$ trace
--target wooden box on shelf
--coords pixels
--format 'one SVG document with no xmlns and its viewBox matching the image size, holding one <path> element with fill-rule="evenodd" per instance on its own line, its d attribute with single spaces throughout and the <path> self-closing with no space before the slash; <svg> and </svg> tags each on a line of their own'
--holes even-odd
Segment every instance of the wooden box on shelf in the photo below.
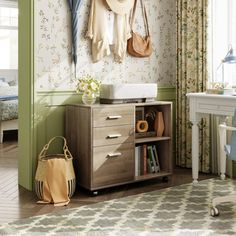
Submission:
<svg viewBox="0 0 236 236">
<path fill-rule="evenodd" d="M 66 136 L 69 148 L 71 151 L 75 161 L 75 171 L 77 174 L 77 180 L 79 185 L 91 191 L 95 191 L 103 188 L 140 181 L 161 177 L 165 177 L 172 174 L 172 102 L 155 101 L 157 102 L 143 103 L 117 104 L 113 105 L 107 104 L 100 104 L 88 105 L 78 104 L 66 106 Z M 147 132 L 152 132 L 152 136 L 138 137 L 135 132 L 136 115 L 141 111 L 145 112 L 140 116 L 143 119 L 145 115 L 150 108 L 163 113 L 164 129 L 162 137 L 157 137 L 152 121 L 150 124 L 150 130 Z M 151 173 L 140 171 L 148 163 L 144 163 L 143 157 L 139 154 L 141 160 L 137 163 L 137 147 L 143 145 L 155 147 L 158 158 L 159 171 Z"/>
</svg>

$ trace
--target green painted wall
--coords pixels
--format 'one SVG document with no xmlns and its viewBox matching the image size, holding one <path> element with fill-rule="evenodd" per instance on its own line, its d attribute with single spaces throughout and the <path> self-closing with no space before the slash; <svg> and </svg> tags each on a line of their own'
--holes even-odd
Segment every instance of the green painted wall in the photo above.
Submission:
<svg viewBox="0 0 236 236">
<path fill-rule="evenodd" d="M 64 135 L 64 124 L 65 104 L 69 104 L 82 102 L 80 96 L 73 91 L 46 91 L 44 92 L 37 92 L 35 102 L 35 124 L 37 136 L 36 149 L 37 153 L 39 153 L 44 145 L 53 137 L 59 135 Z M 52 152 L 58 152 L 59 150 L 56 143 L 55 146 L 56 148 L 49 150 Z M 35 164 L 32 169 L 35 171 Z"/>
<path fill-rule="evenodd" d="M 32 158 L 34 155 L 35 140 L 34 135 L 34 124 L 33 120 L 34 108 L 34 82 L 34 39 L 33 35 L 34 20 L 33 13 L 34 5 L 33 0 L 18 0 L 19 14 L 19 66 L 18 64 L 19 72 L 19 149 L 18 153 L 19 177 L 19 184 L 28 189 L 32 189 L 32 181 L 33 177 L 32 168 Z"/>
</svg>

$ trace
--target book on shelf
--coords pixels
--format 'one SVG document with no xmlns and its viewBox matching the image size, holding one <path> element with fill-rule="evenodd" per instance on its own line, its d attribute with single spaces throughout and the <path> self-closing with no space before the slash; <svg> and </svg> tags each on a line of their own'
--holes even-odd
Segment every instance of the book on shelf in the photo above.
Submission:
<svg viewBox="0 0 236 236">
<path fill-rule="evenodd" d="M 153 153 L 152 150 L 152 146 L 148 145 L 147 147 L 147 151 L 148 155 L 147 154 L 148 165 L 148 169 L 149 171 L 147 172 L 151 173 L 155 173 L 156 171 L 156 166 Z"/>
<path fill-rule="evenodd" d="M 142 154 L 141 152 L 142 150 L 142 146 L 136 146 L 135 149 L 135 176 L 140 176 L 141 164 L 141 158 Z"/>
<path fill-rule="evenodd" d="M 147 158 L 147 173 L 154 173 L 154 169 L 152 164 L 150 158 Z"/>
<path fill-rule="evenodd" d="M 152 146 L 154 157 L 156 162 L 157 168 L 157 172 L 160 172 L 160 165 L 158 156 L 156 146 L 154 145 Z"/>
<path fill-rule="evenodd" d="M 157 149 L 155 145 L 150 145 L 144 144 L 135 147 L 135 176 L 145 175 L 148 173 L 156 173 L 160 172 L 160 166 L 157 151 Z"/>
<path fill-rule="evenodd" d="M 141 174 L 143 175 L 147 174 L 147 145 L 145 144 L 143 145 L 142 146 L 142 156 L 141 161 L 142 159 L 141 166 L 142 167 Z"/>
<path fill-rule="evenodd" d="M 148 154 L 150 158 L 152 167 L 152 173 L 155 173 L 153 172 L 157 173 L 158 171 L 158 170 L 156 162 L 154 155 L 152 146 L 151 145 L 147 147 L 148 149 Z"/>
<path fill-rule="evenodd" d="M 160 167 L 158 158 L 156 149 L 155 145 L 152 145 L 148 146 L 148 148 L 149 152 L 148 152 L 152 161 L 153 166 L 154 170 L 155 174 L 156 173 L 160 172 Z"/>
</svg>

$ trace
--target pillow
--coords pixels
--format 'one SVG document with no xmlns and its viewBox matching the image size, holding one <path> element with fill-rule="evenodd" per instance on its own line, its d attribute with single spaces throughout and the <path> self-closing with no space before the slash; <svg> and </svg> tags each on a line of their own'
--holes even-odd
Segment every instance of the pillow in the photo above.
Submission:
<svg viewBox="0 0 236 236">
<path fill-rule="evenodd" d="M 4 82 L 0 80 L 0 87 L 9 87 L 9 84 L 6 82 Z"/>
<path fill-rule="evenodd" d="M 8 82 L 9 86 L 14 86 L 18 85 L 17 81 L 13 80 Z"/>
</svg>

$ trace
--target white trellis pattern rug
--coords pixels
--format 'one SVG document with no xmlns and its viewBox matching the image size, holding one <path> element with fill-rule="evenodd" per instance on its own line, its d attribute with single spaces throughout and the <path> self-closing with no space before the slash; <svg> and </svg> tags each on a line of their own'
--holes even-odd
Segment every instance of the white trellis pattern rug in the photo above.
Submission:
<svg viewBox="0 0 236 236">
<path fill-rule="evenodd" d="M 155 191 L 122 198 L 60 211 L 60 212 L 33 217 L 6 224 L 0 225 L 0 235 L 64 235 L 68 236 L 72 235 L 101 236 L 119 236 L 123 235 L 134 236 L 165 235 L 183 236 L 196 235 L 204 236 L 213 235 L 236 235 L 236 206 L 232 203 L 226 203 L 219 206 L 220 214 L 217 218 L 209 216 L 209 206 L 213 197 L 226 195 L 236 193 L 236 181 L 228 179 L 223 181 L 219 179 L 211 179 L 200 181 L 197 185 L 187 184 Z"/>
</svg>

